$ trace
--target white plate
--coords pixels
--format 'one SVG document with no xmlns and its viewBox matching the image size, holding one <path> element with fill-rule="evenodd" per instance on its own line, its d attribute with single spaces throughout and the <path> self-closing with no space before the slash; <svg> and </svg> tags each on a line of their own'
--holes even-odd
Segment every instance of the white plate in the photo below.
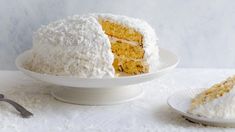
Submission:
<svg viewBox="0 0 235 132">
<path fill-rule="evenodd" d="M 177 92 L 168 98 L 168 105 L 176 112 L 183 116 L 187 119 L 193 122 L 206 125 L 222 127 L 235 127 L 235 120 L 229 119 L 215 119 L 202 117 L 195 115 L 194 115 L 187 113 L 188 108 L 189 109 L 192 98 L 194 97 L 205 89 L 188 89 L 190 90 L 185 90 Z"/>
<path fill-rule="evenodd" d="M 135 98 L 140 96 L 144 91 L 139 87 L 133 87 L 128 85 L 131 85 L 141 83 L 155 79 L 175 68 L 179 62 L 179 61 L 176 55 L 169 51 L 164 49 L 160 49 L 160 63 L 157 67 L 159 69 L 155 72 L 137 75 L 132 76 L 128 76 L 109 78 L 83 78 L 64 76 L 57 76 L 45 74 L 38 73 L 25 69 L 24 64 L 27 59 L 31 54 L 31 51 L 26 51 L 17 57 L 16 61 L 16 65 L 18 69 L 27 75 L 31 77 L 48 83 L 55 84 L 58 89 L 52 93 L 56 98 L 65 102 L 80 104 L 94 104 L 98 105 L 107 104 L 111 104 L 124 102 L 135 99 Z"/>
</svg>

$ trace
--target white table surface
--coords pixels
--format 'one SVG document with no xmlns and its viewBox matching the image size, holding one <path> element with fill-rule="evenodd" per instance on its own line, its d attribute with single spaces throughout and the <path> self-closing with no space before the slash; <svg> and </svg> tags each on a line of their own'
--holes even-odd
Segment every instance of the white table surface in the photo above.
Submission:
<svg viewBox="0 0 235 132">
<path fill-rule="evenodd" d="M 57 101 L 50 94 L 50 85 L 42 82 L 36 81 L 26 76 L 22 73 L 17 71 L 0 71 L 0 93 L 4 93 L 6 97 L 14 100 L 18 102 L 34 113 L 33 118 L 25 119 L 21 118 L 13 108 L 4 102 L 0 102 L 0 131 L 18 132 L 41 131 L 52 132 L 54 131 L 59 132 L 63 131 L 70 132 L 80 131 L 84 132 L 89 131 L 112 131 L 116 132 L 129 131 L 137 132 L 150 131 L 158 131 L 162 132 L 175 131 L 207 131 L 211 130 L 230 131 L 235 131 L 235 128 L 224 128 L 208 127 L 191 123 L 185 120 L 179 115 L 170 110 L 166 103 L 168 96 L 179 90 L 195 88 L 209 87 L 212 84 L 222 80 L 235 73 L 235 69 L 175 69 L 174 71 L 158 79 L 145 83 L 135 86 L 137 87 L 145 87 L 145 95 L 141 98 L 135 101 L 118 105 L 104 106 L 84 106 L 68 104 Z"/>
</svg>

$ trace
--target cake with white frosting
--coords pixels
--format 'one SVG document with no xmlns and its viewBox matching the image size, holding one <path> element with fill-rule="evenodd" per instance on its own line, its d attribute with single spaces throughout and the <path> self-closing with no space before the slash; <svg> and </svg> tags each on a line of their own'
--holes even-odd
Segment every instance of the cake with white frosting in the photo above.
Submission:
<svg viewBox="0 0 235 132">
<path fill-rule="evenodd" d="M 197 95 L 192 101 L 191 106 L 188 112 L 199 116 L 210 118 L 215 118 L 219 119 L 223 118 L 224 119 L 235 119 L 235 76 L 233 76 L 222 82 L 214 85 L 210 88 Z"/>
<path fill-rule="evenodd" d="M 53 22 L 45 26 L 43 26 L 36 31 L 33 36 L 33 42 L 32 55 L 26 65 L 29 70 L 45 74 L 69 76 L 76 76 L 84 78 L 91 78 L 114 77 L 121 73 L 125 73 L 131 75 L 146 73 L 154 70 L 158 61 L 158 50 L 156 34 L 152 28 L 143 20 L 116 15 L 108 14 L 89 14 L 87 15 L 77 15 Z"/>
</svg>

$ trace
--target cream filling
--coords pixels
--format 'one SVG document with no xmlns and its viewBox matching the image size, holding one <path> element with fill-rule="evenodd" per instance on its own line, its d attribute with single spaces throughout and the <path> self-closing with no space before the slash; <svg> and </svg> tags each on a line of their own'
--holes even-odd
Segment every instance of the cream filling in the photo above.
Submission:
<svg viewBox="0 0 235 132">
<path fill-rule="evenodd" d="M 140 44 L 138 42 L 125 40 L 123 39 L 115 38 L 117 37 L 108 36 L 111 43 L 113 42 L 117 42 L 126 43 L 134 46 L 138 46 Z M 136 61 L 141 61 L 142 63 L 145 62 L 144 58 L 140 59 L 126 58 L 128 57 L 121 56 L 121 57 L 114 54 L 114 58 L 121 59 L 125 59 L 129 61 L 131 60 Z"/>
<path fill-rule="evenodd" d="M 111 43 L 114 42 L 120 42 L 129 44 L 134 46 L 138 46 L 140 44 L 138 42 L 126 40 L 117 38 L 116 37 L 108 36 Z"/>
<path fill-rule="evenodd" d="M 129 58 L 122 56 L 121 57 L 114 54 L 114 58 L 121 59 L 125 59 L 129 61 L 131 60 L 135 61 L 139 61 L 144 62 L 144 59 L 137 59 Z"/>
</svg>

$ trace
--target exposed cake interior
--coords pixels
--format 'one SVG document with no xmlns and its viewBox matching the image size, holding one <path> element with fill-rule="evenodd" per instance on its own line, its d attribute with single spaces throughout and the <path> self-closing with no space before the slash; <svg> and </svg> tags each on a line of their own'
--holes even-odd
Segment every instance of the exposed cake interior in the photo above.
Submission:
<svg viewBox="0 0 235 132">
<path fill-rule="evenodd" d="M 225 94 L 231 91 L 232 89 L 235 85 L 235 76 L 233 76 L 222 82 L 214 85 L 210 88 L 208 90 L 204 91 L 196 96 L 192 101 L 191 106 L 189 110 L 190 111 L 191 111 L 196 108 L 200 105 L 206 104 L 205 103 L 213 100 L 223 96 Z"/>
<path fill-rule="evenodd" d="M 121 24 L 113 22 L 109 20 L 99 19 L 99 21 L 104 31 L 108 36 L 111 43 L 112 52 L 113 52 L 115 58 L 114 59 L 113 66 L 117 74 L 118 73 L 123 72 L 129 74 L 136 74 L 145 73 L 149 71 L 149 66 L 143 60 L 144 56 L 143 41 L 143 35 L 134 29 L 129 27 L 127 27 Z"/>
</svg>

